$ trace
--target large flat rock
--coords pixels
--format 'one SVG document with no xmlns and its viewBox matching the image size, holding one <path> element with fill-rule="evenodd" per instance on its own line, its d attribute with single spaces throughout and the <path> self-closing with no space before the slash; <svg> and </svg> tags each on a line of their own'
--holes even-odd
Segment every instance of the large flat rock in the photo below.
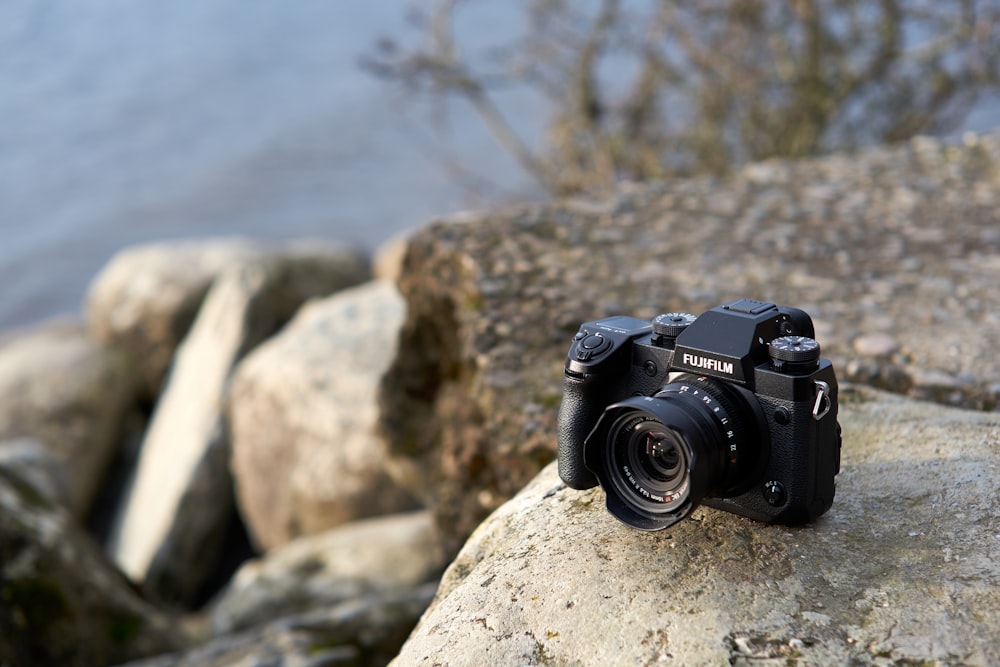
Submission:
<svg viewBox="0 0 1000 667">
<path fill-rule="evenodd" d="M 687 665 L 1000 664 L 1000 562 L 1000 517 L 993 502 L 1000 490 L 1000 420 L 997 415 L 942 407 L 869 390 L 842 389 L 843 465 L 833 508 L 813 525 L 795 528 L 762 524 L 718 510 L 701 507 L 688 519 L 660 533 L 643 533 L 620 524 L 606 512 L 602 490 L 575 491 L 562 485 L 553 464 L 477 529 L 446 573 L 434 602 L 404 647 L 395 665 Z"/>
<path fill-rule="evenodd" d="M 756 163 L 724 180 L 705 178 L 623 188 L 604 202 L 568 201 L 446 220 L 423 229 L 411 238 L 399 282 L 409 308 L 396 359 L 383 384 L 382 426 L 398 481 L 419 492 L 459 541 L 554 456 L 556 411 L 562 395 L 562 367 L 571 337 L 581 322 L 619 313 L 648 318 L 665 311 L 699 312 L 743 295 L 805 309 L 816 321 L 818 338 L 840 376 L 919 397 L 984 409 L 996 408 L 1000 386 L 1000 236 L 1000 136 L 986 136 L 952 147 L 924 138 L 894 147 L 804 161 Z"/>
</svg>

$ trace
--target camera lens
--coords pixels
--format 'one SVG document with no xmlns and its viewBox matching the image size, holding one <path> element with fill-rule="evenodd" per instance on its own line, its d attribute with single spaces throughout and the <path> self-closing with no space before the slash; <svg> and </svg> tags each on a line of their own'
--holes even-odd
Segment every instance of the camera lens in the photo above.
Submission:
<svg viewBox="0 0 1000 667">
<path fill-rule="evenodd" d="M 634 397 L 608 407 L 584 444 L 584 461 L 605 490 L 609 510 L 617 519 L 637 528 L 654 531 L 665 528 L 688 516 L 704 497 L 735 495 L 751 483 L 759 459 L 756 417 L 750 404 L 736 391 L 714 380 L 691 375 L 683 375 L 651 397 Z"/>
<path fill-rule="evenodd" d="M 640 454 L 637 458 L 640 466 L 650 478 L 662 482 L 672 482 L 677 478 L 682 468 L 682 455 L 673 436 L 659 430 L 650 430 L 639 436 L 644 442 L 639 443 L 640 446 L 632 450 Z"/>
<path fill-rule="evenodd" d="M 648 511 L 659 513 L 669 510 L 669 505 L 682 500 L 687 494 L 687 477 L 691 459 L 690 449 L 679 435 L 667 429 L 665 425 L 638 412 L 628 412 L 623 415 L 624 423 L 614 425 L 615 433 L 612 449 L 608 452 L 613 465 L 622 471 L 623 490 L 634 493 Z"/>
</svg>

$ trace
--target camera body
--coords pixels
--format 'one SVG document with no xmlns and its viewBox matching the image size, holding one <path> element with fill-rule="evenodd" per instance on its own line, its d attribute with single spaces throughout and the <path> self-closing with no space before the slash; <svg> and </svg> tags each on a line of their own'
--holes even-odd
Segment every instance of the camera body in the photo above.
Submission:
<svg viewBox="0 0 1000 667">
<path fill-rule="evenodd" d="M 625 523 L 643 530 L 660 530 L 686 517 L 700 503 L 768 523 L 798 524 L 812 521 L 831 507 L 839 465 L 841 436 L 837 416 L 837 383 L 831 363 L 821 356 L 811 319 L 804 311 L 747 298 L 714 307 L 698 317 L 677 312 L 657 316 L 652 322 L 626 316 L 611 317 L 582 324 L 569 349 L 564 372 L 564 395 L 558 417 L 558 463 L 560 478 L 573 489 L 588 489 L 600 483 L 606 492 L 609 511 Z"/>
</svg>

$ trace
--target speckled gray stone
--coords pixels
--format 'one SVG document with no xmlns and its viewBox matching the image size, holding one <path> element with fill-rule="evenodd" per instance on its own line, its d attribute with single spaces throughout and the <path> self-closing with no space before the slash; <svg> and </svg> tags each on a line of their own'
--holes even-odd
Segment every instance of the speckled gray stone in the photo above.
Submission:
<svg viewBox="0 0 1000 667">
<path fill-rule="evenodd" d="M 620 524 L 606 512 L 602 490 L 576 491 L 562 485 L 553 464 L 477 529 L 444 576 L 438 595 L 402 650 L 395 666 L 552 665 L 888 665 L 897 664 L 994 665 L 1000 663 L 1000 584 L 1000 519 L 993 500 L 1000 491 L 1000 420 L 996 415 L 944 407 L 848 386 L 842 391 L 843 459 L 835 504 L 815 525 L 793 528 L 765 525 L 711 508 L 699 508 L 690 518 L 660 533 L 644 533 Z"/>
<path fill-rule="evenodd" d="M 556 410 L 562 394 L 562 367 L 571 336 L 581 322 L 618 313 L 647 318 L 669 311 L 699 312 L 732 299 L 747 296 L 805 309 L 813 317 L 824 354 L 832 359 L 841 378 L 967 407 L 995 409 L 997 394 L 989 389 L 1000 377 L 1000 157 L 1000 135 L 989 135 L 953 145 L 922 138 L 896 146 L 793 162 L 777 161 L 751 165 L 725 179 L 701 178 L 643 185 L 623 184 L 614 196 L 601 202 L 565 201 L 440 221 L 411 236 L 399 283 L 409 308 L 396 360 L 383 385 L 383 427 L 399 482 L 420 492 L 459 541 L 491 510 L 513 494 L 554 455 Z M 860 335 L 883 331 L 897 339 L 901 351 L 890 359 L 860 356 L 852 344 Z"/>
</svg>

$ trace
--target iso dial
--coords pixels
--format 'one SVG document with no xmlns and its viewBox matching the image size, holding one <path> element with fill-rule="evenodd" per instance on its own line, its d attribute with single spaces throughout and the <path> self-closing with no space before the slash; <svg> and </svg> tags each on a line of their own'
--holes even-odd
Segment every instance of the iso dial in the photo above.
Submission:
<svg viewBox="0 0 1000 667">
<path fill-rule="evenodd" d="M 653 334 L 652 339 L 653 344 L 663 347 L 673 347 L 673 341 L 690 325 L 694 322 L 696 318 L 693 314 L 687 313 L 672 312 L 658 315 L 652 320 L 652 330 Z"/>
</svg>

